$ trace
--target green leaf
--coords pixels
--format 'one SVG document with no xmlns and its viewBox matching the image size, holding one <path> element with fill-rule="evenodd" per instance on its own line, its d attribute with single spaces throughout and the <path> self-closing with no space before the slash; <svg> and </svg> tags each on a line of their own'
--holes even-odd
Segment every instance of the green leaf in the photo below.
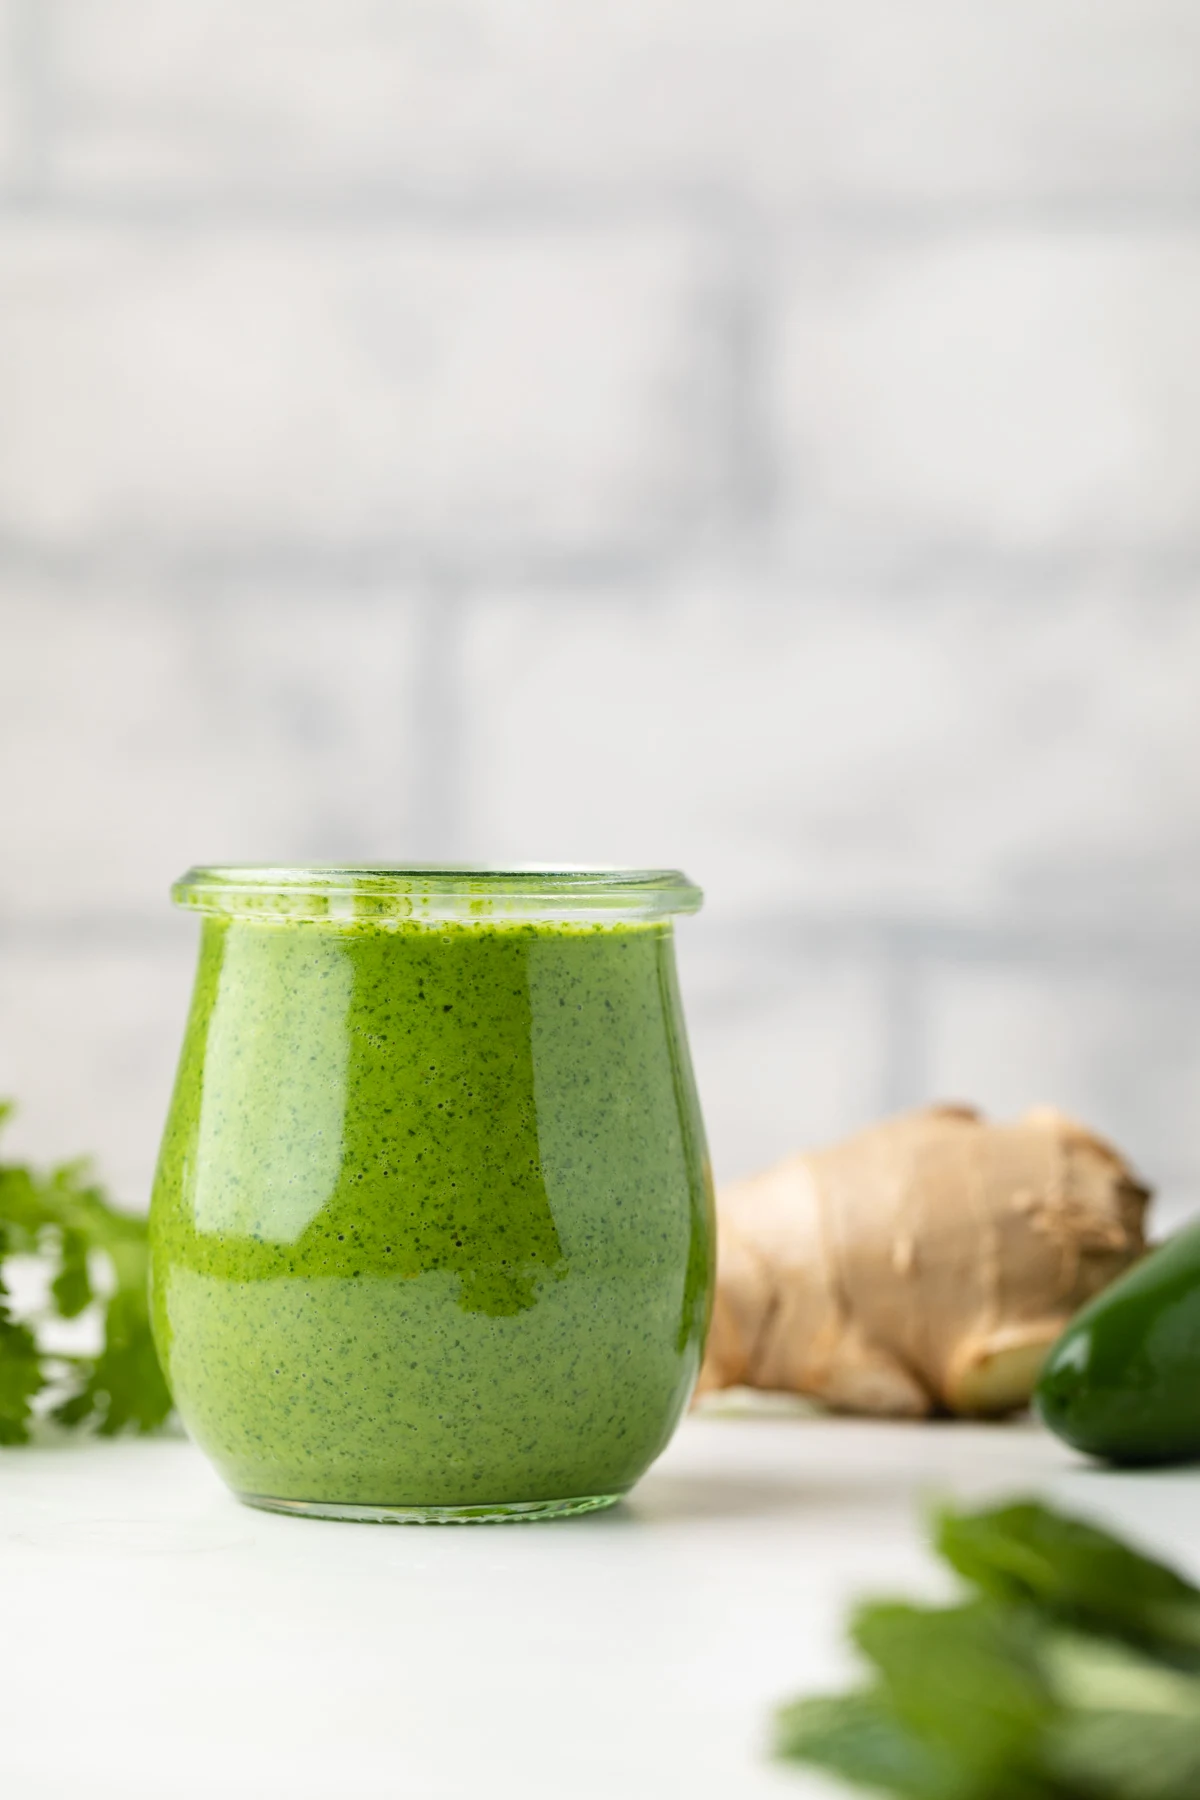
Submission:
<svg viewBox="0 0 1200 1800">
<path fill-rule="evenodd" d="M 90 1279 L 88 1262 L 89 1246 L 86 1234 L 76 1227 L 66 1227 L 61 1234 L 60 1263 L 59 1271 L 52 1285 L 51 1292 L 59 1314 L 65 1319 L 75 1318 L 86 1309 L 94 1297 Z"/>
<path fill-rule="evenodd" d="M 28 1441 L 32 1402 L 44 1384 L 41 1361 L 32 1332 L 25 1325 L 13 1323 L 5 1314 L 0 1319 L 0 1445 L 13 1445 Z"/>
<path fill-rule="evenodd" d="M 119 1290 L 109 1302 L 106 1317 L 105 1349 L 96 1363 L 92 1387 L 107 1397 L 103 1420 L 99 1427 L 100 1435 L 113 1436 L 129 1426 L 145 1434 L 162 1424 L 171 1410 L 171 1400 L 154 1348 L 144 1288 Z"/>
<path fill-rule="evenodd" d="M 1046 1630 L 1043 1658 L 1059 1701 L 1068 1707 L 1085 1711 L 1116 1710 L 1174 1717 L 1200 1717 L 1200 1683 L 1194 1674 L 1167 1664 L 1149 1653 L 1118 1640 L 1078 1630 L 1064 1631 L 1049 1623 Z"/>
<path fill-rule="evenodd" d="M 93 1363 L 83 1365 L 79 1385 L 55 1410 L 53 1416 L 62 1425 L 75 1425 L 94 1417 L 99 1435 L 113 1436 L 130 1427 L 143 1434 L 153 1431 L 166 1420 L 172 1404 L 155 1350 L 150 1323 L 146 1287 L 146 1258 L 144 1248 L 126 1244 L 114 1261 L 118 1274 L 118 1286 L 105 1307 L 103 1349 Z"/>
<path fill-rule="evenodd" d="M 861 1608 L 852 1622 L 852 1637 L 878 1672 L 883 1692 L 900 1723 L 923 1742 L 951 1756 L 957 1767 L 980 1781 L 1017 1764 L 1033 1763 L 1040 1733 L 1055 1709 L 1053 1690 L 1039 1656 L 1039 1635 L 1036 1623 L 1023 1613 L 985 1600 L 954 1608 L 932 1609 L 897 1603 L 879 1603 Z"/>
<path fill-rule="evenodd" d="M 91 1176 L 88 1163 L 80 1161 L 59 1166 L 44 1175 L 23 1166 L 0 1166 L 0 1443 L 26 1442 L 36 1403 L 55 1387 L 61 1396 L 53 1415 L 61 1425 L 75 1426 L 91 1420 L 103 1436 L 126 1430 L 151 1431 L 163 1422 L 172 1406 L 152 1340 L 147 1299 L 147 1221 L 116 1211 Z M 89 1261 L 95 1255 L 107 1262 L 113 1287 L 102 1315 L 103 1344 L 98 1356 L 56 1357 L 42 1350 L 38 1336 L 41 1318 L 16 1325 L 10 1317 L 2 1276 L 3 1258 L 16 1253 L 39 1255 L 55 1271 L 50 1289 L 54 1312 L 60 1318 L 78 1317 L 94 1300 Z M 0 1125 L 12 1110 L 0 1102 Z"/>
<path fill-rule="evenodd" d="M 1047 1766 L 1061 1782 L 1099 1800 L 1195 1800 L 1200 1791 L 1200 1715 L 1176 1716 L 1133 1711 L 1106 1710 L 1068 1713 L 1049 1736 L 1046 1749 Z"/>
<path fill-rule="evenodd" d="M 954 1793 L 957 1776 L 955 1762 L 905 1731 L 879 1692 L 863 1691 L 844 1695 L 804 1699 L 781 1709 L 777 1716 L 775 1745 L 778 1756 L 822 1768 L 849 1783 L 889 1794 L 911 1796 L 913 1800 L 934 1800 Z"/>
<path fill-rule="evenodd" d="M 13 1322 L 8 1291 L 0 1271 L 0 1446 L 27 1442 L 32 1399 L 39 1392 L 43 1380 L 40 1361 L 32 1334 L 26 1326 Z M 9 1249 L 11 1231 L 0 1219 L 0 1269 Z"/>
<path fill-rule="evenodd" d="M 39 1247 L 39 1233 L 52 1219 L 45 1204 L 43 1193 L 29 1170 L 19 1166 L 0 1166 L 0 1217 L 6 1228 L 7 1254 L 36 1253 Z"/>
<path fill-rule="evenodd" d="M 1057 1513 L 1037 1502 L 1027 1501 L 971 1514 L 944 1512 L 937 1521 L 935 1542 L 943 1555 L 964 1578 L 994 1598 L 1035 1607 L 1052 1617 L 1151 1648 L 1162 1654 L 1200 1663 L 1200 1591 L 1173 1569 L 1143 1554 L 1087 1521 Z"/>
<path fill-rule="evenodd" d="M 891 1602 L 863 1606 L 853 1622 L 853 1637 L 875 1672 L 875 1687 L 846 1697 L 801 1701 L 778 1716 L 777 1753 L 824 1769 L 857 1786 L 909 1800 L 1200 1800 L 1200 1673 L 1183 1654 L 1196 1593 L 1182 1576 L 1091 1525 L 1026 1502 L 980 1514 L 944 1515 L 938 1537 L 960 1571 L 985 1591 L 974 1602 L 938 1609 Z"/>
</svg>

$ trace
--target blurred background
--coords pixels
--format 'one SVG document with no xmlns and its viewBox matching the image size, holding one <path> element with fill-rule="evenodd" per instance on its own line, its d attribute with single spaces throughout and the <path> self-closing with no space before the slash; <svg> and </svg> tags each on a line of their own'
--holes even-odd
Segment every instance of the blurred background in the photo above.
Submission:
<svg viewBox="0 0 1200 1800">
<path fill-rule="evenodd" d="M 144 1206 L 191 982 L 195 923 L 169 910 L 167 884 L 193 860 L 476 858 L 679 863 L 708 889 L 708 909 L 680 929 L 684 983 L 717 1173 L 726 1177 L 925 1097 L 966 1097 L 1003 1112 L 1048 1099 L 1113 1135 L 1163 1191 L 1165 1218 L 1200 1201 L 1200 17 L 1194 0 L 51 0 L 0 0 L 0 1088 L 23 1105 L 9 1145 L 44 1157 L 90 1150 L 125 1203 Z"/>
</svg>

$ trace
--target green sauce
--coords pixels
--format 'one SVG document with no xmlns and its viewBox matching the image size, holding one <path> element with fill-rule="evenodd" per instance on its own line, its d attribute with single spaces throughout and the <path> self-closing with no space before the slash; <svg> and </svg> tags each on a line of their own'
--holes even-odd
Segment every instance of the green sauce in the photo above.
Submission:
<svg viewBox="0 0 1200 1800">
<path fill-rule="evenodd" d="M 235 1489 L 248 1496 L 364 1507 L 469 1507 L 620 1494 L 666 1445 L 698 1372 L 712 1279 L 711 1190 L 676 986 L 671 925 L 250 921 L 210 916 L 151 1208 L 154 1329 L 175 1398 L 190 1431 Z"/>
</svg>

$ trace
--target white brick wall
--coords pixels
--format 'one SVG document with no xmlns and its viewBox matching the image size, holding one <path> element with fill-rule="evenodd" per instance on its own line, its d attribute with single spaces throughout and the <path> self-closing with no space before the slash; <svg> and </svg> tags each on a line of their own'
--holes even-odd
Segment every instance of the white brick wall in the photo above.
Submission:
<svg viewBox="0 0 1200 1800">
<path fill-rule="evenodd" d="M 1142 887 L 1156 917 L 1188 918 L 1200 890 L 1200 720 L 1195 702 L 1200 655 L 1200 588 L 1159 604 L 1090 584 L 1056 589 L 1055 600 L 957 588 L 953 598 L 865 595 L 786 582 L 755 592 L 744 576 L 566 598 L 494 593 L 472 608 L 465 633 L 462 735 L 469 840 L 490 856 L 587 855 L 637 862 L 675 858 L 710 876 L 713 908 L 729 918 L 787 915 L 922 918 L 993 927 L 1062 917 L 1108 923 Z"/>
<path fill-rule="evenodd" d="M 931 1086 L 947 1094 L 986 1095 L 996 1108 L 1015 1113 L 1053 1093 L 1059 1105 L 1089 1120 L 1104 1120 L 1105 1129 L 1161 1186 L 1160 1223 L 1176 1218 L 1196 1202 L 1197 1160 L 1193 1146 L 1196 1095 L 1200 1081 L 1200 959 L 1189 940 L 1160 947 L 1157 955 L 1123 956 L 1119 945 L 1083 953 L 1070 943 L 1030 961 L 1002 959 L 990 964 L 954 962 L 931 973 L 928 997 L 928 1069 Z"/>
<path fill-rule="evenodd" d="M 38 1161 L 87 1154 L 94 1157 L 99 1174 L 126 1205 L 143 1209 L 148 1202 L 158 1135 L 170 1095 L 188 1002 L 194 958 L 194 932 L 181 917 L 156 933 L 105 945 L 83 932 L 15 945 L 0 934 L 0 1093 L 19 1098 L 19 1112 L 0 1138 L 0 1158 L 24 1155 Z"/>
<path fill-rule="evenodd" d="M 187 0 L 0 0 L 0 1086 L 26 1101 L 18 1142 L 46 1154 L 96 1149 L 129 1199 L 144 1200 L 185 1001 L 193 933 L 166 908 L 166 883 L 195 858 L 478 856 L 680 860 L 708 887 L 710 909 L 683 932 L 682 957 L 716 1166 L 722 1176 L 939 1091 L 1005 1108 L 1058 1099 L 1129 1145 L 1177 1212 L 1200 1194 L 1200 964 L 1193 923 L 1200 914 L 1200 358 L 1200 14 L 1190 0 L 845 0 L 501 0 Z"/>
<path fill-rule="evenodd" d="M 1194 98 L 1200 22 L 1190 0 L 1011 0 L 1004 6 L 966 6 L 951 0 L 604 0 L 423 1 L 382 7 L 371 0 L 199 0 L 56 0 L 53 44 L 64 122 L 56 163 L 63 176 L 79 184 L 272 183 L 297 177 L 396 183 L 405 191 L 740 191 L 771 205 L 838 197 L 868 202 L 1010 195 L 1195 197 L 1200 166 L 1200 123 Z"/>
<path fill-rule="evenodd" d="M 81 542 L 250 546 L 290 539 L 318 545 L 535 542 L 554 547 L 639 542 L 655 524 L 695 510 L 706 496 L 702 458 L 689 435 L 688 389 L 699 382 L 687 303 L 693 265 L 677 236 L 620 229 L 565 233 L 550 241 L 538 233 L 444 230 L 391 233 L 229 227 L 135 231 L 91 224 L 10 223 L 0 244 L 0 393 L 0 532 L 53 547 Z"/>
<path fill-rule="evenodd" d="M 831 956 L 776 942 L 774 959 L 761 926 L 749 921 L 739 932 L 719 933 L 700 919 L 681 922 L 677 932 L 680 974 L 687 1001 L 691 1043 L 716 1177 L 723 1181 L 820 1140 L 843 1123 L 868 1119 L 878 1108 L 886 1080 L 886 991 L 876 957 L 858 952 Z"/>
<path fill-rule="evenodd" d="M 249 588 L 196 600 L 100 593 L 55 600 L 44 585 L 29 585 L 0 605 L 0 764 L 12 774 L 0 787 L 0 920 L 61 921 L 66 936 L 91 914 L 112 921 L 160 922 L 170 882 L 191 862 L 370 856 L 381 843 L 402 841 L 420 825 L 424 763 L 416 738 L 417 649 L 424 630 L 421 604 L 401 594 L 334 598 Z"/>
<path fill-rule="evenodd" d="M 1189 227 L 1132 234 L 1041 227 L 909 235 L 867 246 L 799 246 L 788 258 L 781 310 L 780 381 L 774 392 L 774 423 L 785 461 L 789 527 L 801 540 L 838 541 L 868 533 L 912 543 L 977 544 L 993 551 L 1101 550 L 1148 542 L 1195 546 L 1200 518 L 1200 359 L 1195 352 L 1196 319 L 1200 314 L 1200 237 Z"/>
<path fill-rule="evenodd" d="M 0 196 L 19 174 L 19 115 L 20 97 L 17 73 L 18 55 L 17 0 L 0 0 Z"/>
</svg>

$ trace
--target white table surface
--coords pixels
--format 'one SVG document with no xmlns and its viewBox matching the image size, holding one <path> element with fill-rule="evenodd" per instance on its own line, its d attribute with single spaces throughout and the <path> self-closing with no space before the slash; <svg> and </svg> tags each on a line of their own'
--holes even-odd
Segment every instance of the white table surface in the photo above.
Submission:
<svg viewBox="0 0 1200 1800">
<path fill-rule="evenodd" d="M 192 1446 L 179 1439 L 0 1451 L 0 1780 L 6 1800 L 251 1800 L 779 1800 L 837 1793 L 816 1777 L 773 1766 L 763 1752 L 771 1704 L 798 1691 L 837 1685 L 849 1670 L 841 1629 L 846 1602 L 863 1591 L 939 1595 L 946 1583 L 921 1541 L 921 1498 L 1033 1492 L 1119 1525 L 1200 1575 L 1200 1473 L 1118 1474 L 1090 1469 L 1033 1426 L 885 1425 L 845 1420 L 693 1417 L 627 1504 L 612 1513 L 548 1524 L 467 1528 L 390 1528 L 308 1521 L 257 1513 L 235 1503 Z"/>
</svg>

